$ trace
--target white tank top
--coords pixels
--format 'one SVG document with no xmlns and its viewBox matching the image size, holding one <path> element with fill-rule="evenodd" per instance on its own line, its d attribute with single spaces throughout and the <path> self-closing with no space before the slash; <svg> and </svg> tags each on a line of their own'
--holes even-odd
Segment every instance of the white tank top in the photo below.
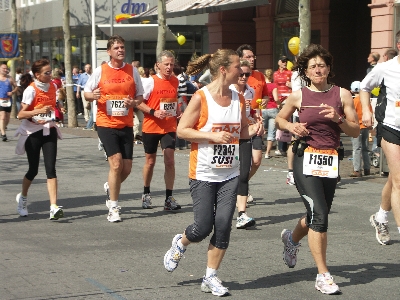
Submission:
<svg viewBox="0 0 400 300">
<path fill-rule="evenodd" d="M 197 180 L 213 182 L 220 182 L 228 180 L 239 175 L 239 142 L 241 126 L 241 108 L 244 104 L 244 99 L 241 100 L 238 93 L 232 89 L 232 97 L 231 104 L 227 107 L 223 107 L 216 103 L 209 92 L 207 87 L 203 87 L 199 92 L 202 98 L 201 103 L 201 110 L 197 130 L 204 132 L 211 132 L 226 131 L 231 132 L 234 137 L 234 141 L 229 144 L 215 144 L 211 142 L 203 143 L 192 143 L 189 167 L 189 177 Z"/>
</svg>

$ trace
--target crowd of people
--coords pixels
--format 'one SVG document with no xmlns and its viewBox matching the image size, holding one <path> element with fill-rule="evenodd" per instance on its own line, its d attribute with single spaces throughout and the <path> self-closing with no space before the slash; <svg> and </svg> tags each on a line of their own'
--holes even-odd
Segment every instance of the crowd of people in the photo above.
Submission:
<svg viewBox="0 0 400 300">
<path fill-rule="evenodd" d="M 398 104 L 400 69 L 400 58 L 388 50 L 385 55 L 387 62 L 377 63 L 376 55 L 371 54 L 370 69 L 362 81 L 353 82 L 349 90 L 333 84 L 333 56 L 320 45 L 310 45 L 297 56 L 293 70 L 287 70 L 287 56 L 280 57 L 277 71 L 268 68 L 264 74 L 255 69 L 256 51 L 248 44 L 241 45 L 237 50 L 223 49 L 196 58 L 189 62 L 187 69 L 181 67 L 172 52 L 165 50 L 158 54 L 152 74 L 141 67 L 139 61 L 125 62 L 125 40 L 116 34 L 108 39 L 107 50 L 110 60 L 93 69 L 86 63 L 83 74 L 78 75 L 78 69 L 73 71 L 74 91 L 77 113 L 84 114 L 88 130 L 94 127 L 92 105 L 96 103 L 96 131 L 109 163 L 108 178 L 104 185 L 106 195 L 107 219 L 110 223 L 121 222 L 121 208 L 118 201 L 122 184 L 130 175 L 132 167 L 134 140 L 142 142 L 144 151 L 142 209 L 150 209 L 154 207 L 150 188 L 159 145 L 163 154 L 165 190 L 164 211 L 179 211 L 181 207 L 173 195 L 175 176 L 175 150 L 182 139 L 190 149 L 189 170 L 189 184 L 193 205 L 193 223 L 173 237 L 171 246 L 164 256 L 164 267 L 169 272 L 174 272 L 190 244 L 200 242 L 212 234 L 208 246 L 206 271 L 200 289 L 219 297 L 231 294 L 219 278 L 217 273 L 229 245 L 233 214 L 237 208 L 236 228 L 244 229 L 255 225 L 256 221 L 247 215 L 246 208 L 252 197 L 249 191 L 249 180 L 255 175 L 263 157 L 265 135 L 267 144 L 264 158 L 269 159 L 274 143 L 278 138 L 277 155 L 287 155 L 288 168 L 287 183 L 296 187 L 307 211 L 299 220 L 293 230 L 283 229 L 281 236 L 283 244 L 283 260 L 290 269 L 295 267 L 302 239 L 307 235 L 309 247 L 317 268 L 315 288 L 325 294 L 338 294 L 340 290 L 329 271 L 327 264 L 327 244 L 328 217 L 332 206 L 339 175 L 340 137 L 342 132 L 352 137 L 355 176 L 360 174 L 363 165 L 365 175 L 369 175 L 368 134 L 373 124 L 373 108 L 370 103 L 370 93 L 377 86 L 381 87 L 375 110 L 377 117 L 377 145 L 382 148 L 391 170 L 382 194 L 381 208 L 369 218 L 379 244 L 386 245 L 390 243 L 387 216 L 392 209 L 400 233 L 400 205 L 394 200 L 399 199 L 400 113 Z M 33 63 L 30 74 L 18 74 L 17 81 L 9 78 L 6 64 L 0 65 L 0 128 L 3 141 L 7 140 L 5 133 L 11 107 L 11 95 L 16 92 L 20 103 L 18 114 L 21 124 L 17 130 L 18 140 L 16 154 L 27 154 L 28 170 L 22 180 L 21 190 L 16 197 L 18 215 L 28 217 L 28 191 L 38 172 L 40 152 L 43 152 L 50 206 L 50 219 L 55 220 L 64 217 L 63 207 L 57 205 L 57 180 L 56 169 L 57 141 L 63 137 L 56 121 L 57 111 L 64 111 L 62 97 L 62 72 L 44 58 Z M 189 77 L 207 74 L 201 80 L 191 81 Z M 400 32 L 396 43 L 400 50 Z"/>
</svg>

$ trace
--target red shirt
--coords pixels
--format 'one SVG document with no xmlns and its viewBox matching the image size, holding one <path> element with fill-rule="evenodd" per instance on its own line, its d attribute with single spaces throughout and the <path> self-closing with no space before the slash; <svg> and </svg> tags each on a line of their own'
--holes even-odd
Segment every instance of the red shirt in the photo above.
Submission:
<svg viewBox="0 0 400 300">
<path fill-rule="evenodd" d="M 291 89 L 285 85 L 287 84 L 286 83 L 291 81 L 292 72 L 286 69 L 285 68 L 282 72 L 279 70 L 275 71 L 273 75 L 273 80 L 274 82 L 277 86 L 278 90 L 278 94 L 287 93 L 291 93 Z"/>
<path fill-rule="evenodd" d="M 278 108 L 278 107 L 277 103 L 276 103 L 272 93 L 275 88 L 277 88 L 277 85 L 274 83 L 266 83 L 263 93 L 265 93 L 268 95 L 269 99 L 269 100 L 267 103 L 267 109 Z"/>
</svg>

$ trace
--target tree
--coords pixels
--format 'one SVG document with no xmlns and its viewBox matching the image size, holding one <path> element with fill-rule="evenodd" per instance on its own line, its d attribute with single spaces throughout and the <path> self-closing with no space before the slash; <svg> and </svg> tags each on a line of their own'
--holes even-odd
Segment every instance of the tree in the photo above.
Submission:
<svg viewBox="0 0 400 300">
<path fill-rule="evenodd" d="M 64 44 L 65 71 L 66 85 L 66 89 L 68 112 L 68 127 L 77 127 L 78 125 L 75 106 L 73 86 L 72 78 L 71 53 L 72 52 L 71 47 L 70 21 L 69 0 L 63 0 L 63 22 Z"/>
<path fill-rule="evenodd" d="M 162 52 L 165 48 L 166 40 L 166 17 L 165 19 L 166 11 L 166 5 L 165 0 L 158 0 L 158 33 L 157 46 L 156 53 L 157 55 Z"/>
<path fill-rule="evenodd" d="M 310 4 L 310 0 L 299 0 L 299 13 L 300 35 L 300 46 L 299 53 L 301 53 L 309 44 L 310 46 L 311 34 L 311 27 L 310 25 L 311 21 Z"/>
</svg>

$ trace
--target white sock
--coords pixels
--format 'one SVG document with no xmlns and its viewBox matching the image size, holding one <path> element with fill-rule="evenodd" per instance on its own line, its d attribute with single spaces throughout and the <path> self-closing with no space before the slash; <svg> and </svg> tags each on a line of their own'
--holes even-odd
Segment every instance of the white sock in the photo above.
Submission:
<svg viewBox="0 0 400 300">
<path fill-rule="evenodd" d="M 179 239 L 177 243 L 178 247 L 183 250 L 186 250 L 186 246 L 182 244 L 181 239 Z"/>
<path fill-rule="evenodd" d="M 217 270 L 207 267 L 206 273 L 206 277 L 209 277 L 213 275 L 217 275 Z"/>
<path fill-rule="evenodd" d="M 382 209 L 382 207 L 381 206 L 379 210 L 376 214 L 375 217 L 376 221 L 380 223 L 384 223 L 388 222 L 388 215 L 389 211 L 386 211 Z"/>
<path fill-rule="evenodd" d="M 317 277 L 330 277 L 330 275 L 331 277 L 330 272 L 325 272 L 327 273 L 317 274 Z"/>
<path fill-rule="evenodd" d="M 397 227 L 399 232 L 400 234 L 400 227 Z"/>
<path fill-rule="evenodd" d="M 109 201 L 110 207 L 110 209 L 114 208 L 118 206 L 118 200 L 115 201 L 111 200 Z"/>
</svg>

